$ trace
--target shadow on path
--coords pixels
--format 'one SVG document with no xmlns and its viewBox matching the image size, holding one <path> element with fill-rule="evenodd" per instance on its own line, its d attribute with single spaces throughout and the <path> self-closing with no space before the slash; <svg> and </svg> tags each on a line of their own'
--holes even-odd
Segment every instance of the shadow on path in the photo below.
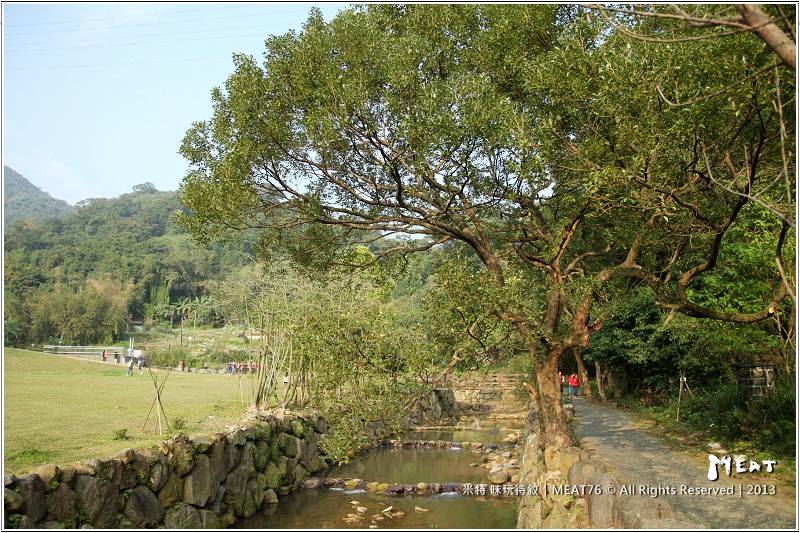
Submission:
<svg viewBox="0 0 800 533">
<path fill-rule="evenodd" d="M 658 440 L 635 426 L 634 422 L 623 412 L 578 398 L 575 402 L 575 419 L 573 425 L 576 436 L 589 453 L 609 466 L 609 470 L 621 483 L 634 485 L 637 494 L 656 495 L 671 503 L 677 517 L 714 529 L 797 529 L 796 505 L 788 499 L 772 495 L 748 496 L 748 485 L 768 485 L 768 478 L 757 476 L 749 484 L 747 474 L 728 477 L 720 467 L 720 478 L 713 482 L 707 479 L 708 470 L 697 466 Z M 688 494 L 688 488 L 718 487 L 734 488 L 734 495 Z"/>
</svg>

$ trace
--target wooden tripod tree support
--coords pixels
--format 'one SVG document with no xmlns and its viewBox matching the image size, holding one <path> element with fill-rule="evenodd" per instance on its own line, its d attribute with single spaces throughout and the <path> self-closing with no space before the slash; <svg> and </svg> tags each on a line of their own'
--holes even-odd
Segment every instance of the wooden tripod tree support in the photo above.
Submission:
<svg viewBox="0 0 800 533">
<path fill-rule="evenodd" d="M 683 392 L 684 386 L 693 398 L 693 394 L 688 385 L 685 375 L 685 371 L 681 370 L 680 377 L 679 393 L 677 409 L 676 416 L 676 422 L 680 420 L 680 409 Z"/>
<path fill-rule="evenodd" d="M 159 373 L 154 373 L 148 365 L 148 370 L 154 385 L 155 397 L 142 428 L 142 432 L 146 426 L 154 407 L 156 407 L 157 415 L 155 428 L 158 431 L 159 435 L 163 437 L 162 423 L 162 416 L 168 432 L 170 431 L 168 421 L 166 417 L 161 399 L 161 395 L 171 369 L 167 370 L 161 383 L 159 385 Z"/>
</svg>

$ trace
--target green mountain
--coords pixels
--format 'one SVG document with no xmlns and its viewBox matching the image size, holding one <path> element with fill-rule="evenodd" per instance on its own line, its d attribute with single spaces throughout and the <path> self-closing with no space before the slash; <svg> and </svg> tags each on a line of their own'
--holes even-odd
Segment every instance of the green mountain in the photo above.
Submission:
<svg viewBox="0 0 800 533">
<path fill-rule="evenodd" d="M 52 217 L 63 217 L 75 209 L 65 201 L 56 199 L 31 183 L 23 176 L 9 167 L 3 166 L 3 216 L 4 228 L 8 228 L 9 224 L 18 220 L 26 220 L 30 218 L 41 220 Z"/>
</svg>

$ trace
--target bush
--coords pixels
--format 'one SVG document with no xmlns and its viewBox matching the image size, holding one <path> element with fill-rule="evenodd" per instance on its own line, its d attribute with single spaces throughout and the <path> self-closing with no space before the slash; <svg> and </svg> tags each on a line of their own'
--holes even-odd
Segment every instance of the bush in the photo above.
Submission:
<svg viewBox="0 0 800 533">
<path fill-rule="evenodd" d="M 162 348 L 156 347 L 148 349 L 147 354 L 147 365 L 154 367 L 177 367 L 180 360 L 187 361 L 188 350 L 179 346 L 172 346 L 168 348 Z"/>
<path fill-rule="evenodd" d="M 685 397 L 680 408 L 687 425 L 707 431 L 716 438 L 730 442 L 745 442 L 761 450 L 786 455 L 793 455 L 796 441 L 796 406 L 794 381 L 791 376 L 777 375 L 775 386 L 769 395 L 762 397 L 754 397 L 737 387 L 736 383 L 723 384 L 713 390 L 696 391 L 694 396 Z"/>
</svg>

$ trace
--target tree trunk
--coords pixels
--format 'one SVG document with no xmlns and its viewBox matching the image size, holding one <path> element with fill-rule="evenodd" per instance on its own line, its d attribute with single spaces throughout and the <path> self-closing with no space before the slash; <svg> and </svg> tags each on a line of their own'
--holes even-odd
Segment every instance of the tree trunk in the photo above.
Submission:
<svg viewBox="0 0 800 533">
<path fill-rule="evenodd" d="M 599 361 L 595 360 L 596 376 L 598 388 L 598 393 L 600 398 L 602 402 L 607 402 L 607 398 L 605 393 L 604 380 L 604 375 L 602 371 L 601 365 Z"/>
<path fill-rule="evenodd" d="M 573 351 L 578 369 L 580 380 L 580 386 L 583 393 L 586 398 L 593 399 L 593 394 L 590 385 L 588 372 L 579 350 L 576 346 Z"/>
<path fill-rule="evenodd" d="M 538 403 L 539 407 L 538 417 L 540 430 L 544 446 L 558 446 L 565 447 L 577 445 L 577 442 L 566 419 L 563 409 L 562 399 L 558 374 L 558 362 L 564 350 L 554 350 L 548 353 L 547 359 L 536 369 L 536 375 L 539 399 Z"/>
</svg>

